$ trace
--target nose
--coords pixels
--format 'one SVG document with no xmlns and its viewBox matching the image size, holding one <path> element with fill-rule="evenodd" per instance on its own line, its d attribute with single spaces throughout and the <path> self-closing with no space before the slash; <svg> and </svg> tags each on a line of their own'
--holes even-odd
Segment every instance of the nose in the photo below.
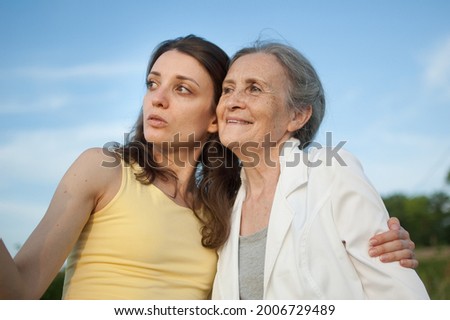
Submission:
<svg viewBox="0 0 450 320">
<path fill-rule="evenodd" d="M 166 90 L 162 87 L 159 87 L 149 92 L 149 94 L 151 98 L 151 102 L 154 107 L 164 108 L 164 109 L 168 108 L 169 104 L 168 98 Z"/>
<path fill-rule="evenodd" d="M 245 104 L 245 100 L 244 93 L 240 90 L 235 90 L 224 97 L 225 101 L 224 102 L 226 108 L 230 110 L 234 110 L 241 109 L 245 108 L 246 102 Z"/>
</svg>

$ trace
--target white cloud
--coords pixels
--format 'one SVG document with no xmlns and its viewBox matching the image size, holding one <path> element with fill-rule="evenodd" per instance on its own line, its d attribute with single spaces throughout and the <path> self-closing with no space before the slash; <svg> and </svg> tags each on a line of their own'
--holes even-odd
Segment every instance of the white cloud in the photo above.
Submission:
<svg viewBox="0 0 450 320">
<path fill-rule="evenodd" d="M 12 202 L 5 199 L 0 199 L 0 236 L 8 249 L 13 256 L 16 252 L 18 246 L 23 245 L 26 240 L 39 222 L 44 214 L 47 207 L 48 206 L 40 203 L 30 202 L 25 199 L 22 203 Z"/>
<path fill-rule="evenodd" d="M 445 177 L 450 169 L 450 144 L 448 140 L 448 120 L 450 115 L 448 105 L 450 101 L 450 37 L 448 37 L 426 55 L 422 65 L 417 65 L 417 72 L 411 71 L 412 76 L 417 73 L 417 77 L 401 78 L 394 86 L 388 87 L 377 96 L 370 96 L 371 90 L 362 91 L 356 102 L 347 99 L 350 106 L 341 106 L 345 99 L 334 99 L 339 104 L 333 106 L 330 126 L 337 124 L 336 141 L 349 140 L 345 146 L 359 157 L 375 187 L 383 194 L 398 192 L 413 194 L 428 194 L 445 188 Z"/>
<path fill-rule="evenodd" d="M 424 79 L 426 87 L 433 93 L 440 93 L 446 99 L 450 99 L 450 36 L 438 45 L 432 51 L 428 53 L 425 59 L 426 66 L 424 74 Z"/>
<path fill-rule="evenodd" d="M 66 106 L 72 101 L 73 101 L 73 97 L 66 94 L 53 94 L 41 98 L 33 99 L 20 100 L 19 97 L 12 99 L 7 100 L 0 103 L 1 107 L 0 114 L 6 115 L 5 114 L 11 115 L 9 114 L 37 113 L 45 111 L 53 111 L 64 108 Z"/>
<path fill-rule="evenodd" d="M 102 64 L 96 64 L 62 67 L 49 66 L 45 67 L 39 66 L 0 70 L 0 80 L 6 82 L 7 86 L 0 90 L 0 115 L 8 115 L 29 113 L 33 114 L 60 110 L 69 107 L 83 106 L 96 104 L 97 106 L 108 105 L 129 99 L 137 94 L 141 95 L 143 86 L 142 77 L 143 69 L 141 65 L 128 63 Z M 31 81 L 24 89 L 23 80 Z M 69 84 L 63 82 L 66 80 L 76 80 Z"/>
<path fill-rule="evenodd" d="M 34 79 L 55 80 L 60 80 L 84 77 L 105 77 L 132 74 L 138 72 L 142 72 L 142 65 L 129 63 L 112 63 L 108 64 L 104 63 L 93 63 L 95 64 L 90 64 L 74 66 L 59 67 L 47 66 L 35 66 L 23 68 L 18 68 L 13 71 L 14 74 L 21 77 L 25 77 Z"/>
<path fill-rule="evenodd" d="M 384 122 L 380 120 L 366 126 L 365 130 L 358 132 L 360 134 L 352 133 L 346 146 L 359 157 L 369 177 L 379 192 L 385 195 L 395 192 L 400 192 L 410 194 L 427 194 L 444 189 L 444 179 L 450 167 L 450 145 L 448 141 L 448 136 L 444 133 L 433 132 L 429 130 L 417 130 L 414 123 L 402 125 L 396 125 L 396 120 Z M 400 112 L 396 118 L 400 120 L 403 116 L 404 112 Z"/>
<path fill-rule="evenodd" d="M 0 99 L 0 115 L 22 115 L 29 116 L 44 113 L 52 117 L 52 112 L 59 111 L 66 109 L 79 110 L 81 106 L 95 106 L 95 110 L 91 111 L 103 112 L 109 110 L 121 110 L 126 104 L 140 106 L 142 97 L 132 91 L 122 92 L 116 89 L 109 89 L 107 90 L 90 93 L 76 93 L 65 90 L 61 93 L 51 91 L 49 92 L 41 92 L 38 96 L 27 94 L 17 95 L 12 98 L 4 98 Z"/>
<path fill-rule="evenodd" d="M 113 141 L 123 142 L 123 135 L 130 127 L 122 123 L 113 123 L 106 125 L 86 125 L 77 127 L 61 128 L 57 129 L 21 131 L 16 133 L 5 143 L 0 146 L 0 175 L 2 179 L 0 186 L 6 184 L 9 178 L 32 182 L 52 183 L 59 180 L 70 165 L 83 150 L 92 147 L 102 147 L 106 142 Z"/>
</svg>

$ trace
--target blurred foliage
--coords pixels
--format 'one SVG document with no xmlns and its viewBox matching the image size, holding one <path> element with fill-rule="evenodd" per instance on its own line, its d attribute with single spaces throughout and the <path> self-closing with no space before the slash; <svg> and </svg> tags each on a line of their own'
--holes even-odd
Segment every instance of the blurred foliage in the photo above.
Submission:
<svg viewBox="0 0 450 320">
<path fill-rule="evenodd" d="M 40 300 L 60 300 L 62 296 L 62 292 L 64 283 L 64 271 L 60 271 L 51 284 L 47 290 L 43 295 Z"/>
<path fill-rule="evenodd" d="M 446 247 L 426 248 L 416 249 L 416 255 L 420 263 L 417 272 L 421 278 L 432 300 L 450 300 L 450 247 Z"/>
<path fill-rule="evenodd" d="M 416 255 L 419 261 L 418 273 L 425 285 L 432 300 L 446 300 L 450 299 L 450 195 L 443 191 L 429 195 L 407 196 L 403 194 L 396 194 L 383 198 L 385 204 L 390 216 L 394 216 L 400 219 L 401 224 L 410 234 L 411 239 L 416 243 Z M 450 170 L 445 178 L 446 185 L 450 185 Z"/>
<path fill-rule="evenodd" d="M 400 219 L 402 225 L 410 234 L 417 247 L 428 246 L 434 246 L 450 244 L 450 197 L 441 191 L 430 196 L 413 196 L 409 197 L 405 195 L 401 194 L 392 195 L 383 199 L 390 216 L 394 216 Z"/>
</svg>

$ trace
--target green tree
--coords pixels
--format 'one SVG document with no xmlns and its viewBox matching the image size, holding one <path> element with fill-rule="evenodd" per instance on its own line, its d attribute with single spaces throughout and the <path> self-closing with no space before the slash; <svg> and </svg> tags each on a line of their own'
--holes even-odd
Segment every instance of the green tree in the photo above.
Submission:
<svg viewBox="0 0 450 320">
<path fill-rule="evenodd" d="M 435 244 L 439 245 L 446 244 L 450 244 L 450 196 L 443 192 L 438 192 L 433 194 L 429 198 L 429 212 L 432 216 L 433 222 L 433 227 L 430 231 L 435 235 L 437 241 Z"/>
<path fill-rule="evenodd" d="M 411 197 L 401 194 L 396 194 L 383 199 L 387 209 L 391 216 L 395 216 L 400 219 L 402 226 L 410 232 L 411 237 L 417 246 L 431 246 L 445 244 L 450 244 L 450 200 L 448 195 L 442 192 L 438 192 L 430 196 L 415 196 Z"/>
<path fill-rule="evenodd" d="M 41 298 L 41 300 L 60 300 L 62 296 L 62 292 L 64 283 L 64 278 L 65 274 L 64 270 L 61 270 L 57 275 Z"/>
</svg>

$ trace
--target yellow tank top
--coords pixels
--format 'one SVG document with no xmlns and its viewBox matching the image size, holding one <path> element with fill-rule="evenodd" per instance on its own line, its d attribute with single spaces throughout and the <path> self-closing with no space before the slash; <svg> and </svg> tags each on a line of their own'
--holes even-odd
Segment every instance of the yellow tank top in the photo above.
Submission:
<svg viewBox="0 0 450 320">
<path fill-rule="evenodd" d="M 216 269 L 217 256 L 215 250 L 204 248 L 201 244 L 200 223 L 191 210 L 176 204 L 154 185 L 144 185 L 137 181 L 130 166 L 122 163 L 122 180 L 120 190 L 108 205 L 91 216 L 68 258 L 66 266 L 66 275 L 63 292 L 63 299 L 101 299 L 105 300 L 120 299 L 163 299 L 167 300 L 184 299 L 205 299 L 209 298 Z"/>
</svg>

